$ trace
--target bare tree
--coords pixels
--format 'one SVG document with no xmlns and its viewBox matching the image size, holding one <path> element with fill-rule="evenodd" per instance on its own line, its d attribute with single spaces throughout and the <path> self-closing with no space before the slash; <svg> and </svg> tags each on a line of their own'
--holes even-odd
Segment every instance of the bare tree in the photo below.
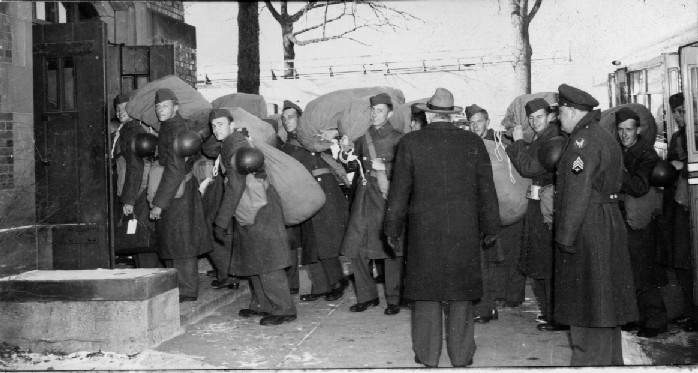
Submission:
<svg viewBox="0 0 698 373">
<path fill-rule="evenodd" d="M 304 6 L 293 14 L 288 13 L 288 0 L 281 1 L 278 11 L 269 0 L 265 0 L 266 7 L 281 27 L 285 64 L 284 77 L 293 79 L 295 71 L 294 63 L 295 57 L 295 45 L 302 46 L 314 43 L 338 39 L 348 39 L 363 44 L 349 35 L 362 28 L 378 29 L 388 25 L 393 29 L 400 28 L 390 20 L 390 16 L 397 16 L 406 20 L 415 19 L 420 19 L 406 12 L 387 6 L 376 1 L 358 0 L 349 1 L 333 0 L 327 0 L 323 2 L 315 1 L 307 1 Z M 312 10 L 318 10 L 313 13 L 319 14 L 320 10 L 324 12 L 323 18 L 316 24 L 294 31 L 295 24 L 300 21 L 302 17 L 307 16 Z M 339 20 L 351 18 L 352 22 L 348 28 L 329 34 L 326 29 L 328 25 Z M 371 11 L 374 18 L 374 22 L 364 23 L 357 19 L 357 10 L 359 6 Z M 322 30 L 321 36 L 300 41 L 297 36 L 313 30 Z M 333 8 L 332 14 L 328 11 Z"/>
<path fill-rule="evenodd" d="M 239 45 L 237 58 L 238 64 L 237 91 L 242 93 L 259 94 L 260 76 L 259 26 L 258 7 L 258 1 L 239 1 L 238 24 Z"/>
<path fill-rule="evenodd" d="M 532 8 L 528 10 L 529 0 L 508 0 L 512 8 L 511 15 L 511 22 L 516 31 L 515 36 L 515 60 L 514 64 L 516 91 L 522 94 L 527 94 L 531 93 L 531 64 L 532 50 L 529 37 L 529 26 L 540 8 L 542 0 L 535 0 Z"/>
</svg>

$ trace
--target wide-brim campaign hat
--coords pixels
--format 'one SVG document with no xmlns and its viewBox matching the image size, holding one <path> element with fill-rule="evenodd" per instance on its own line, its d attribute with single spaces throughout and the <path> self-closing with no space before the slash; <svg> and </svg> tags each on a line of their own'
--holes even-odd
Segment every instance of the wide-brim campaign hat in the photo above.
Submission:
<svg viewBox="0 0 698 373">
<path fill-rule="evenodd" d="M 452 93 L 446 89 L 442 88 L 437 88 L 433 96 L 424 104 L 417 104 L 416 107 L 423 111 L 427 112 L 443 114 L 454 114 L 463 112 L 463 108 L 458 106 L 454 106 L 454 99 Z"/>
</svg>

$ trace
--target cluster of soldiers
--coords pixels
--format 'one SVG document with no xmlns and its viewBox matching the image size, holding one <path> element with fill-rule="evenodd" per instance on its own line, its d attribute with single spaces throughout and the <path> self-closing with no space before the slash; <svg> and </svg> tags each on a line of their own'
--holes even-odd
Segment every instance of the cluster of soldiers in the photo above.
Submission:
<svg viewBox="0 0 698 373">
<path fill-rule="evenodd" d="M 380 304 L 372 263 L 382 262 L 387 316 L 399 313 L 406 299 L 412 301 L 412 339 L 416 362 L 435 368 L 441 354 L 443 315 L 446 321 L 448 353 L 453 366 L 470 366 L 475 352 L 474 325 L 497 319 L 497 305 L 514 306 L 522 303 L 525 277 L 532 277 L 541 312 L 539 330 L 571 330 L 572 365 L 623 365 L 620 328 L 636 325 L 643 336 L 652 337 L 666 330 L 666 311 L 658 288 L 667 282 L 655 260 L 659 217 L 641 229 L 628 225 L 626 196 L 639 197 L 650 191 L 649 177 L 658 158 L 650 142 L 640 141 L 639 115 L 626 108 L 616 114 L 618 137 L 599 126 L 598 102 L 586 92 L 564 84 L 559 87 L 559 101 L 553 105 L 542 99 L 533 99 L 524 105 L 534 140 L 525 142 L 522 125 L 514 127 L 506 152 L 517 171 L 532 182 L 526 215 L 519 225 L 502 227 L 491 162 L 483 140 L 494 139 L 487 111 L 476 105 L 466 107 L 467 124 L 459 125 L 454 116 L 463 112 L 449 91 L 440 87 L 426 103 L 413 105 L 411 131 L 405 135 L 392 126 L 393 104 L 389 95 L 383 93 L 370 97 L 371 127 L 354 142 L 333 129 L 317 135 L 336 144 L 346 171 L 355 173 L 348 196 L 343 192 L 331 152 L 315 152 L 303 147 L 296 134 L 303 110 L 290 100 L 283 103 L 281 122 L 289 136 L 276 147 L 303 164 L 325 192 L 326 204 L 309 219 L 295 226 L 285 226 L 280 197 L 264 168 L 247 173 L 233 156 L 252 146 L 228 110 L 212 109 L 209 120 L 212 135 L 205 139 L 198 156 L 180 157 L 173 145 L 177 132 L 189 127 L 178 111 L 177 97 L 167 88 L 156 92 L 156 113 L 160 122 L 158 158 L 164 169 L 160 184 L 150 199 L 144 194 L 148 160 L 132 155 L 131 137 L 148 129 L 128 117 L 124 106 L 129 97 L 120 95 L 115 102 L 121 125 L 118 139 L 127 165 L 121 197 L 124 217 L 136 216 L 154 235 L 158 262 L 177 269 L 181 302 L 196 300 L 198 294 L 197 257 L 208 252 L 216 268 L 215 288 L 238 288 L 240 276 L 250 279 L 252 297 L 248 308 L 239 310 L 240 317 L 261 317 L 260 325 L 277 325 L 297 319 L 293 295 L 298 292 L 298 252 L 311 280 L 310 293 L 300 295 L 300 302 L 341 299 L 350 283 L 338 256 L 350 257 L 357 300 L 349 309 L 357 313 Z M 234 217 L 245 192 L 254 185 L 267 199 L 250 223 L 242 224 Z M 688 210 L 669 197 L 672 214 L 667 217 L 675 246 L 688 239 Z M 202 194 L 193 171 L 194 161 L 202 154 L 217 161 L 214 178 Z M 558 135 L 566 138 L 554 171 L 544 166 L 539 159 L 539 149 Z M 668 160 L 686 163 L 685 130 L 672 138 Z M 682 324 L 689 330 L 695 326 L 690 269 L 685 270 L 687 312 Z M 488 273 L 502 260 L 518 263 L 499 274 L 501 286 Z M 672 110 L 682 110 L 683 99 L 671 96 Z M 496 299 L 494 286 L 505 294 Z M 684 232 L 675 222 L 683 221 Z"/>
</svg>

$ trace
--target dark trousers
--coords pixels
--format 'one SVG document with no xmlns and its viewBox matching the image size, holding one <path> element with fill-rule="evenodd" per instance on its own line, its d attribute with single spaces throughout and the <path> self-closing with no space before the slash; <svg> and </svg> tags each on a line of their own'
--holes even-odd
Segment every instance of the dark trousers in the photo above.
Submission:
<svg viewBox="0 0 698 373">
<path fill-rule="evenodd" d="M 694 304 L 693 289 L 693 280 L 692 271 L 689 269 L 675 268 L 675 272 L 679 283 L 683 291 L 684 295 L 684 316 L 692 317 L 698 321 L 698 307 Z"/>
<path fill-rule="evenodd" d="M 216 276 L 219 281 L 223 281 L 230 276 L 231 255 L 232 245 L 232 234 L 226 234 L 223 242 L 222 243 L 215 239 L 212 239 L 213 243 L 213 250 L 207 254 L 216 270 L 217 276 Z"/>
<path fill-rule="evenodd" d="M 194 297 L 198 297 L 198 289 L 199 285 L 198 272 L 198 257 L 191 257 L 193 258 L 175 259 L 168 259 L 164 260 L 165 268 L 175 268 L 177 272 L 178 285 L 180 296 Z"/>
<path fill-rule="evenodd" d="M 288 280 L 284 269 L 280 269 L 257 275 L 253 275 L 249 277 L 250 279 L 252 295 L 249 308 L 256 311 L 263 312 L 267 312 L 273 315 L 296 315 L 297 311 L 289 290 Z"/>
<path fill-rule="evenodd" d="M 662 296 L 661 290 L 659 286 L 657 286 L 638 292 L 637 295 L 637 300 L 640 317 L 640 325 L 645 327 L 663 330 L 667 328 L 667 311 Z"/>
<path fill-rule="evenodd" d="M 286 268 L 285 270 L 287 277 L 288 284 L 291 289 L 299 289 L 300 285 L 299 270 L 299 266 L 298 259 L 299 249 L 291 249 L 290 255 L 292 262 L 291 266 Z"/>
<path fill-rule="evenodd" d="M 331 291 L 334 285 L 343 278 L 343 273 L 341 264 L 338 257 L 333 257 L 335 258 L 321 259 L 320 261 L 307 265 L 308 273 L 311 283 L 311 294 L 323 294 Z"/>
<path fill-rule="evenodd" d="M 552 280 L 548 278 L 546 279 L 534 279 L 533 286 L 533 290 L 539 306 L 542 315 L 545 316 L 548 322 L 553 322 L 554 318 L 553 313 L 553 307 L 554 307 L 552 291 Z"/>
<path fill-rule="evenodd" d="M 622 351 L 622 337 L 620 327 L 583 327 L 571 326 L 571 335 L 572 351 L 571 366 L 599 366 L 624 365 Z"/>
<path fill-rule="evenodd" d="M 354 275 L 357 297 L 357 301 L 361 303 L 369 301 L 378 297 L 378 293 L 376 288 L 376 284 L 372 276 L 372 272 L 369 259 L 364 253 L 360 253 L 358 258 L 352 258 L 352 266 Z M 385 281 L 384 285 L 387 304 L 399 305 L 400 301 L 401 289 L 402 285 L 403 257 L 396 257 L 383 259 L 385 270 Z"/>
<path fill-rule="evenodd" d="M 133 255 L 136 268 L 161 268 L 162 265 L 158 256 L 157 253 L 140 253 Z"/>
<path fill-rule="evenodd" d="M 446 319 L 446 331 L 447 351 L 453 367 L 464 366 L 470 362 L 475 352 L 476 347 L 474 337 L 474 325 L 471 301 L 414 301 L 412 324 L 412 339 L 413 349 L 417 358 L 427 366 L 436 367 L 440 359 L 442 345 L 443 313 Z"/>
</svg>

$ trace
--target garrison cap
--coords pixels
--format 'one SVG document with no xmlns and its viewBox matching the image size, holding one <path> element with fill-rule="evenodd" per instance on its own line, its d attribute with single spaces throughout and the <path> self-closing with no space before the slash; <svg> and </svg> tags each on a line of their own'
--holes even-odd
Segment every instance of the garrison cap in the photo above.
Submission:
<svg viewBox="0 0 698 373">
<path fill-rule="evenodd" d="M 566 106 L 575 108 L 580 110 L 589 111 L 593 110 L 593 108 L 599 105 L 599 102 L 592 96 L 588 93 L 584 91 L 566 84 L 563 84 L 558 87 L 559 97 L 558 102 L 560 107 Z"/>
<path fill-rule="evenodd" d="M 234 120 L 232 113 L 227 109 L 217 108 L 219 109 L 213 109 L 210 111 L 209 118 L 209 122 L 211 122 L 215 119 L 224 117 L 228 118 L 232 123 Z"/>
<path fill-rule="evenodd" d="M 465 109 L 466 116 L 468 120 L 474 115 L 478 113 L 485 112 L 485 109 L 481 108 L 476 104 L 472 104 L 474 105 L 467 106 Z"/>
<path fill-rule="evenodd" d="M 371 97 L 369 101 L 370 101 L 370 106 L 374 106 L 380 104 L 384 104 L 392 106 L 393 104 L 391 99 L 389 95 L 385 93 L 380 93 L 376 95 Z"/>
<path fill-rule="evenodd" d="M 547 102 L 547 101 L 541 98 L 536 98 L 526 103 L 525 108 L 526 115 L 529 116 L 533 113 L 537 112 L 538 110 L 545 109 L 550 112 L 550 106 Z"/>
<path fill-rule="evenodd" d="M 268 123 L 273 127 L 274 131 L 274 132 L 278 132 L 278 123 L 275 119 L 271 118 L 266 118 L 268 119 L 263 119 L 263 121 Z"/>
<path fill-rule="evenodd" d="M 670 107 L 672 110 L 684 104 L 684 95 L 681 91 L 669 97 L 669 103 Z"/>
<path fill-rule="evenodd" d="M 637 113 L 631 109 L 627 107 L 623 107 L 621 108 L 615 112 L 615 119 L 616 125 L 617 125 L 625 121 L 630 119 L 634 119 L 636 122 L 636 126 L 640 126 L 640 119 Z"/>
<path fill-rule="evenodd" d="M 165 88 L 161 88 L 156 91 L 155 96 L 155 104 L 157 104 L 165 101 L 170 100 L 177 102 L 178 102 L 177 96 L 175 94 L 171 89 Z"/>
<path fill-rule="evenodd" d="M 287 109 L 295 109 L 298 115 L 300 116 L 302 115 L 302 111 L 300 107 L 296 104 L 293 102 L 289 100 L 284 100 L 282 110 L 282 112 Z"/>
<path fill-rule="evenodd" d="M 129 101 L 130 97 L 130 95 L 126 93 L 121 93 L 117 95 L 114 100 L 114 105 L 115 107 L 123 103 L 127 103 Z"/>
</svg>

